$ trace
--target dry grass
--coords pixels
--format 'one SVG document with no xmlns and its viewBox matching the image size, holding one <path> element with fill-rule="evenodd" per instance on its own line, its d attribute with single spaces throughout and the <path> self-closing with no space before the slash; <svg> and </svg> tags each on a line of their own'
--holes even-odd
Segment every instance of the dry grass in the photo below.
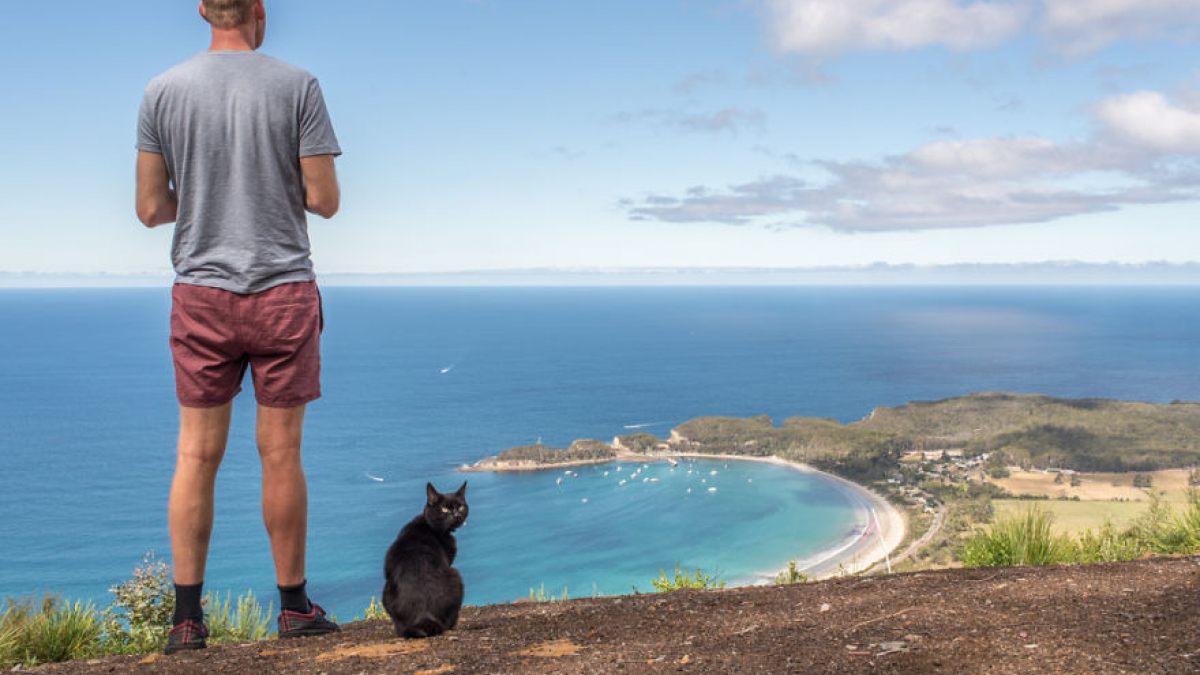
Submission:
<svg viewBox="0 0 1200 675">
<path fill-rule="evenodd" d="M 1054 513 L 1056 526 L 1069 533 L 1077 533 L 1087 529 L 1098 529 L 1107 520 L 1119 528 L 1129 525 L 1148 508 L 1152 492 L 1164 502 L 1176 506 L 1187 504 L 1187 497 L 1189 470 L 1173 469 L 1148 473 L 1152 478 L 1152 490 L 1133 487 L 1134 473 L 1097 473 L 1080 475 L 1082 482 L 1079 487 L 1071 487 L 1067 475 L 1059 485 L 1054 482 L 1055 475 L 1038 472 L 1014 471 L 1009 478 L 993 481 L 1014 495 L 1048 496 L 1050 500 L 1041 504 L 1045 509 Z M 998 499 L 993 501 L 997 515 L 1017 515 L 1029 506 L 1029 501 Z M 1081 501 L 1059 501 L 1058 497 L 1077 498 Z"/>
<path fill-rule="evenodd" d="M 1123 484 L 1114 485 L 1113 481 L 1100 474 L 1081 474 L 1082 484 L 1077 487 L 1070 487 L 1068 476 L 1063 476 L 1063 482 L 1058 484 L 1054 482 L 1057 474 L 1051 473 L 1020 471 L 1013 471 L 1010 477 L 992 481 L 1007 491 L 1015 495 L 1047 496 L 1053 499 L 1060 497 L 1070 498 L 1077 497 L 1081 500 L 1094 501 L 1128 500 L 1133 501 L 1146 501 L 1150 498 L 1145 490 L 1132 487 L 1132 476 L 1128 477 Z"/>
<path fill-rule="evenodd" d="M 1079 474 L 1082 481 L 1079 487 L 1070 487 L 1068 476 L 1063 476 L 1063 483 L 1054 483 L 1057 474 L 1014 470 L 1009 478 L 991 481 L 1014 495 L 1046 496 L 1052 499 L 1061 497 L 1070 498 L 1076 497 L 1085 501 L 1110 501 L 1115 500 L 1148 501 L 1151 497 L 1146 490 L 1132 486 L 1135 473 L 1099 473 Z M 1175 502 L 1186 502 L 1187 483 L 1189 471 L 1184 468 L 1149 472 L 1152 479 L 1152 489 L 1157 493 L 1163 493 L 1164 501 Z"/>
<path fill-rule="evenodd" d="M 997 499 L 992 501 L 996 517 L 1018 517 L 1027 511 L 1032 504 L 1054 515 L 1054 524 L 1057 531 L 1073 534 L 1078 534 L 1088 529 L 1096 531 L 1109 520 L 1119 530 L 1124 529 L 1149 508 L 1149 502 L 1081 501 L 1067 501 L 1051 500 L 1044 502 L 1031 502 L 1027 500 Z"/>
</svg>

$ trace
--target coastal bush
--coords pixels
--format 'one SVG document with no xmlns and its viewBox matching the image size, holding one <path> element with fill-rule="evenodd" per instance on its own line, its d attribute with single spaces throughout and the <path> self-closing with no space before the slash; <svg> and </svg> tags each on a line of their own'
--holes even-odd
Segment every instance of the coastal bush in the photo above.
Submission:
<svg viewBox="0 0 1200 675">
<path fill-rule="evenodd" d="M 637 432 L 632 434 L 622 435 L 618 439 L 622 446 L 632 452 L 641 453 L 645 453 L 654 450 L 658 444 L 662 442 L 658 437 L 646 432 Z"/>
<path fill-rule="evenodd" d="M 174 593 L 170 566 L 147 553 L 131 578 L 109 589 L 115 598 L 108 608 L 99 611 L 92 603 L 71 602 L 49 595 L 40 601 L 8 599 L 0 614 L 0 669 L 108 655 L 138 654 L 162 650 L 174 610 Z M 218 593 L 210 593 L 204 597 L 205 618 L 210 630 L 210 642 L 244 641 L 268 638 L 273 605 L 263 608 L 250 591 L 234 600 L 228 592 L 223 602 Z M 387 617 L 373 597 L 367 609 L 367 619 Z"/>
<path fill-rule="evenodd" d="M 661 593 L 684 589 L 720 589 L 725 587 L 725 582 L 718 580 L 716 576 L 710 576 L 704 573 L 697 567 L 693 573 L 687 573 L 681 569 L 681 564 L 677 563 L 675 567 L 673 578 L 669 578 L 664 570 L 660 570 L 659 579 L 652 580 L 652 584 L 656 592 Z"/>
<path fill-rule="evenodd" d="M 1070 561 L 1074 550 L 1073 542 L 1067 537 L 1052 530 L 1053 514 L 1035 507 L 1027 510 L 1023 515 L 1001 518 L 982 531 L 967 537 L 959 556 L 965 567 L 1056 564 Z"/>
<path fill-rule="evenodd" d="M 234 606 L 231 595 L 227 592 L 223 603 L 218 593 L 211 592 L 206 594 L 203 603 L 205 614 L 205 620 L 209 629 L 209 641 L 214 643 L 225 642 L 240 642 L 263 639 L 271 635 L 270 622 L 273 615 L 273 604 L 263 607 L 249 590 L 245 595 L 238 596 Z"/>
<path fill-rule="evenodd" d="M 1131 533 L 1137 539 L 1145 551 L 1160 554 L 1187 554 L 1200 552 L 1200 491 L 1192 489 L 1188 493 L 1188 504 L 1182 512 L 1177 514 L 1156 495 L 1152 495 L 1151 506 L 1132 524 Z"/>
<path fill-rule="evenodd" d="M 796 560 L 791 560 L 788 564 L 788 568 L 777 574 L 774 581 L 775 585 L 787 585 L 799 583 L 806 583 L 808 580 L 808 575 L 798 570 Z"/>
<path fill-rule="evenodd" d="M 105 629 L 93 604 L 68 603 L 55 596 L 48 595 L 39 603 L 31 599 L 19 600 L 8 599 L 6 606 L 0 614 L 0 668 L 31 667 L 39 664 L 91 657 L 100 653 L 100 639 Z"/>
<path fill-rule="evenodd" d="M 1050 514 L 1031 509 L 1024 515 L 999 520 L 990 527 L 967 538 L 959 553 L 960 558 L 966 567 L 1000 565 L 1108 562 L 1131 560 L 1150 554 L 1200 554 L 1200 491 L 1189 490 L 1187 507 L 1178 513 L 1154 495 L 1149 507 L 1126 529 L 1118 530 L 1107 520 L 1098 530 L 1085 530 L 1075 539 L 1052 531 Z"/>
<path fill-rule="evenodd" d="M 1135 559 L 1143 555 L 1143 548 L 1129 530 L 1121 531 L 1116 530 L 1110 521 L 1106 521 L 1095 533 L 1089 528 L 1079 535 L 1071 562 L 1115 562 Z"/>
<path fill-rule="evenodd" d="M 146 553 L 141 564 L 133 570 L 133 578 L 110 588 L 115 600 L 102 614 L 101 619 L 105 627 L 105 642 L 109 653 L 141 653 L 158 650 L 164 647 L 173 616 L 175 598 L 170 565 L 154 557 L 153 553 Z"/>
</svg>

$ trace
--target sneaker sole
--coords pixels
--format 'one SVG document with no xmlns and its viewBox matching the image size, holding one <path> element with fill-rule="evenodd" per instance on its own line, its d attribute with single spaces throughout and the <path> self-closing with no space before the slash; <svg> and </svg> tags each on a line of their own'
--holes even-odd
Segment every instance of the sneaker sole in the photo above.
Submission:
<svg viewBox="0 0 1200 675">
<path fill-rule="evenodd" d="M 322 627 L 318 626 L 294 629 L 290 631 L 278 633 L 278 637 L 286 639 L 288 638 L 316 636 L 339 632 L 340 628 L 336 625 L 326 627 Z"/>
<path fill-rule="evenodd" d="M 191 644 L 169 645 L 163 651 L 164 655 L 171 655 L 178 652 L 185 651 L 193 651 L 207 648 L 206 642 L 198 644 L 193 643 Z"/>
</svg>

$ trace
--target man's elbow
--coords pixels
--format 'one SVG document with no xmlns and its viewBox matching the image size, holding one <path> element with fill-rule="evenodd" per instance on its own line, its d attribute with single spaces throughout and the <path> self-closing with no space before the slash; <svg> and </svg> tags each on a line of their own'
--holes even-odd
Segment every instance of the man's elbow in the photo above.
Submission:
<svg viewBox="0 0 1200 675">
<path fill-rule="evenodd" d="M 178 203 L 173 193 L 162 196 L 140 196 L 136 201 L 136 210 L 139 219 L 148 229 L 176 221 L 177 215 Z"/>
<path fill-rule="evenodd" d="M 340 198 L 338 194 L 317 195 L 309 195 L 306 201 L 306 207 L 308 211 L 323 218 L 328 219 L 333 217 L 338 211 L 340 207 Z"/>
<path fill-rule="evenodd" d="M 148 228 L 153 228 L 166 223 L 171 222 L 172 219 L 167 216 L 164 209 L 158 208 L 154 206 L 147 206 L 139 205 L 137 211 L 138 217 L 141 223 Z"/>
</svg>

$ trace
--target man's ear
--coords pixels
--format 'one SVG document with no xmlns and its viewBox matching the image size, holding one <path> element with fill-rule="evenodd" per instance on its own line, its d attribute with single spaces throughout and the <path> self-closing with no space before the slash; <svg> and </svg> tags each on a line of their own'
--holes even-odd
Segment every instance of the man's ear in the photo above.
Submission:
<svg viewBox="0 0 1200 675">
<path fill-rule="evenodd" d="M 264 5 L 263 0 L 255 0 L 254 9 L 253 9 L 255 20 L 261 21 L 265 19 L 265 9 Z"/>
<path fill-rule="evenodd" d="M 200 15 L 206 22 L 208 21 L 207 16 L 206 9 L 203 0 L 200 0 L 198 10 Z"/>
</svg>

